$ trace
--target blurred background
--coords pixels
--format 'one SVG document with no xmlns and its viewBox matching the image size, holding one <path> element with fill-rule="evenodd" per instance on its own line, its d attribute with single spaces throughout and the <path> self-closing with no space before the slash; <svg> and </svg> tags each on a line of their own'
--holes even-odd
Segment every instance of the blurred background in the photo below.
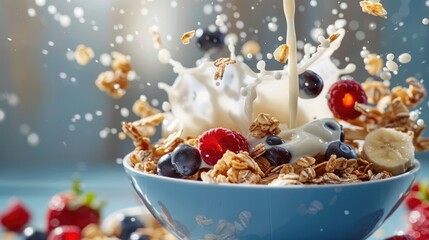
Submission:
<svg viewBox="0 0 429 240">
<path fill-rule="evenodd" d="M 9 197 L 14 196 L 44 204 L 49 198 L 47 194 L 38 196 L 36 192 L 53 193 L 68 188 L 70 180 L 75 173 L 79 174 L 88 187 L 98 191 L 113 204 L 107 207 L 107 212 L 137 203 L 119 163 L 121 158 L 133 149 L 132 141 L 119 139 L 121 121 L 137 120 L 131 109 L 133 102 L 143 95 L 159 108 L 166 99 L 166 94 L 156 86 L 158 82 L 172 83 L 176 77 L 171 66 L 159 64 L 149 28 L 157 25 L 163 46 L 171 51 L 173 58 L 190 67 L 205 54 L 192 43 L 184 46 L 179 39 L 184 32 L 201 28 L 214 27 L 218 15 L 223 14 L 227 19 L 228 32 L 239 36 L 237 50 L 248 40 L 257 40 L 261 47 L 261 54 L 245 60 L 253 69 L 259 59 L 266 60 L 268 70 L 282 67 L 268 56 L 277 46 L 283 44 L 286 30 L 281 0 L 206 1 L 202 0 L 142 0 L 126 1 L 104 0 L 24 0 L 18 1 L 0 0 L 0 208 L 4 207 Z M 296 22 L 298 39 L 316 45 L 313 28 L 325 29 L 339 18 L 347 19 L 347 34 L 340 49 L 334 56 L 343 68 L 349 62 L 357 64 L 357 71 L 352 74 L 355 79 L 363 81 L 369 76 L 365 69 L 360 53 L 364 45 L 370 51 L 381 55 L 385 59 L 388 52 L 398 56 L 403 53 L 410 53 L 413 59 L 410 63 L 400 66 L 398 75 L 392 75 L 391 86 L 403 85 L 406 78 L 413 76 L 423 81 L 428 88 L 429 66 L 429 26 L 426 21 L 429 16 L 429 1 L 416 0 L 382 1 L 388 13 L 388 19 L 363 14 L 357 1 L 326 1 L 306 0 L 297 2 Z M 116 50 L 130 56 L 136 76 L 125 96 L 120 99 L 114 99 L 98 89 L 94 83 L 99 73 L 109 70 L 102 58 Z M 86 66 L 79 65 L 73 58 L 73 52 L 80 43 L 93 49 L 95 56 Z M 424 121 L 429 122 L 427 99 L 419 110 Z M 427 167 L 428 153 L 419 153 L 417 157 Z M 43 214 L 42 210 L 36 210 L 36 215 L 39 219 Z M 225 51 L 216 55 L 223 56 L 229 54 Z"/>
</svg>

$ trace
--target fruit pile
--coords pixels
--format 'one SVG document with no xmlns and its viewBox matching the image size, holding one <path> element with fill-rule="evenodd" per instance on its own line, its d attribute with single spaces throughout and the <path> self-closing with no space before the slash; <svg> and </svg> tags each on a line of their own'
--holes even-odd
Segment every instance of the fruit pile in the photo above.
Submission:
<svg viewBox="0 0 429 240">
<path fill-rule="evenodd" d="M 101 222 L 101 217 L 100 213 L 104 203 L 103 201 L 96 202 L 96 197 L 94 193 L 83 193 L 79 181 L 74 181 L 72 187 L 72 191 L 59 193 L 53 196 L 49 202 L 48 206 L 45 231 L 40 230 L 28 225 L 31 219 L 31 214 L 27 207 L 18 199 L 13 199 L 5 210 L 0 213 L 0 226 L 4 227 L 5 236 L 21 235 L 20 239 L 29 240 L 64 240 L 97 239 L 146 240 L 150 240 L 154 234 L 159 237 L 167 236 L 167 232 L 158 224 L 156 228 L 151 227 L 147 232 L 146 227 L 140 219 L 134 216 L 130 216 L 124 215 L 118 216 L 117 220 L 112 227 L 114 230 L 107 234 L 101 230 L 100 226 Z M 0 238 L 3 239 L 2 234 L 0 234 Z M 11 237 L 7 239 L 16 239 Z"/>
</svg>

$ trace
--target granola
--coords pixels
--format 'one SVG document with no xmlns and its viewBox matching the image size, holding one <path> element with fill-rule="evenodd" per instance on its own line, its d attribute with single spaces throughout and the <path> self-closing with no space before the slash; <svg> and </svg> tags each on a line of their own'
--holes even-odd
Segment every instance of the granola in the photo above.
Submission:
<svg viewBox="0 0 429 240">
<path fill-rule="evenodd" d="M 227 65 L 234 64 L 236 63 L 236 60 L 235 60 L 228 58 L 221 57 L 214 62 L 214 66 L 217 67 L 217 68 L 214 75 L 214 80 L 220 79 L 222 80 L 224 75 L 225 69 Z"/>
<path fill-rule="evenodd" d="M 286 63 L 289 56 L 289 48 L 286 44 L 282 44 L 274 51 L 273 55 L 276 61 L 280 62 L 281 63 Z"/>
<path fill-rule="evenodd" d="M 81 44 L 76 47 L 75 54 L 74 52 L 76 62 L 81 65 L 85 65 L 88 64 L 90 60 L 94 57 L 94 51 L 92 50 L 93 49 L 82 44 Z"/>
<path fill-rule="evenodd" d="M 190 43 L 190 41 L 195 35 L 195 30 L 191 30 L 193 31 L 189 31 L 183 34 L 181 38 L 182 43 L 186 45 Z"/>
<path fill-rule="evenodd" d="M 268 135 L 276 135 L 280 133 L 280 127 L 279 129 L 280 122 L 275 118 L 268 114 L 260 113 L 250 127 L 249 129 L 251 135 L 258 138 L 262 138 Z"/>
<path fill-rule="evenodd" d="M 383 18 L 387 18 L 387 12 L 384 8 L 382 4 L 379 2 L 375 2 L 368 0 L 364 0 L 366 1 L 360 1 L 360 5 L 362 9 L 363 12 L 366 13 L 376 16 L 382 17 Z"/>
</svg>

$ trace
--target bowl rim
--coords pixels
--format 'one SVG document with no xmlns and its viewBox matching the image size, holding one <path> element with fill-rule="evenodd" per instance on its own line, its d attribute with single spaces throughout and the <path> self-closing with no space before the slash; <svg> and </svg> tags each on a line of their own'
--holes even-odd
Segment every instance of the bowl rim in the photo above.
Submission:
<svg viewBox="0 0 429 240">
<path fill-rule="evenodd" d="M 399 175 L 393 176 L 389 178 L 370 181 L 350 183 L 336 184 L 329 184 L 319 185 L 315 184 L 307 185 L 287 185 L 279 186 L 256 184 L 242 184 L 220 183 L 207 183 L 200 181 L 191 180 L 174 178 L 166 177 L 153 174 L 146 173 L 135 169 L 131 167 L 130 162 L 130 157 L 131 153 L 128 153 L 123 159 L 122 163 L 125 169 L 134 173 L 140 175 L 167 182 L 193 185 L 217 188 L 218 187 L 234 188 L 238 188 L 267 189 L 315 189 L 330 188 L 355 187 L 378 184 L 383 183 L 394 181 L 409 176 L 417 174 L 421 167 L 420 162 L 416 159 L 414 159 L 414 163 L 412 168 L 406 172 Z"/>
</svg>

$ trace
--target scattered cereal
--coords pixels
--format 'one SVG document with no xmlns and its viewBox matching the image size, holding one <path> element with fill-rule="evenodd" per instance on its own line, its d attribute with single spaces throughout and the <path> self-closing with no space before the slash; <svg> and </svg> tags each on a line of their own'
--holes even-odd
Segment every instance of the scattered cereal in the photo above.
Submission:
<svg viewBox="0 0 429 240">
<path fill-rule="evenodd" d="M 75 54 L 75 59 L 79 65 L 84 65 L 88 64 L 90 60 L 94 57 L 94 52 L 91 48 L 86 46 L 82 44 L 81 44 L 77 46 L 77 47 L 74 54 Z"/>
<path fill-rule="evenodd" d="M 286 63 L 286 62 L 288 58 L 289 53 L 289 49 L 287 45 L 286 44 L 282 44 L 274 51 L 273 55 L 275 60 L 281 63 Z"/>
<path fill-rule="evenodd" d="M 382 4 L 380 2 L 376 2 L 367 0 L 363 1 L 360 1 L 360 5 L 362 9 L 363 12 L 366 13 L 376 16 L 382 17 L 383 18 L 387 18 L 387 12 L 384 8 Z"/>
<path fill-rule="evenodd" d="M 189 31 L 183 34 L 181 38 L 182 43 L 186 45 L 190 43 L 190 41 L 195 35 L 195 30 L 191 30 L 193 31 Z"/>
<path fill-rule="evenodd" d="M 236 63 L 236 60 L 235 60 L 228 58 L 221 57 L 214 62 L 214 66 L 218 68 L 217 69 L 215 72 L 214 76 L 214 80 L 220 79 L 222 80 L 224 75 L 225 69 L 227 65 L 234 64 Z"/>
</svg>

